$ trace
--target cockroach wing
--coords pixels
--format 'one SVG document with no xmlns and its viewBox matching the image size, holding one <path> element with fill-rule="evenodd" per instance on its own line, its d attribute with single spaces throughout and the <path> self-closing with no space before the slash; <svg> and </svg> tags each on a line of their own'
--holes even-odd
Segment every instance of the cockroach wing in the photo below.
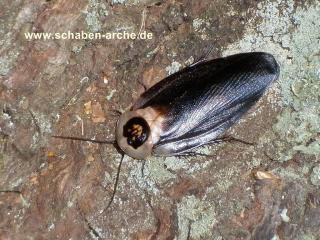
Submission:
<svg viewBox="0 0 320 240">
<path fill-rule="evenodd" d="M 200 63 L 190 67 L 186 68 L 179 72 L 168 77 L 155 85 L 145 92 L 132 108 L 136 109 L 150 107 L 162 109 L 163 119 L 160 138 L 158 142 L 153 145 L 153 155 L 165 156 L 178 155 L 187 152 L 196 147 L 212 142 L 216 139 L 233 124 L 256 103 L 273 81 L 277 79 L 279 75 L 279 67 L 276 61 L 272 55 L 260 52 L 253 52 L 234 55 Z"/>
</svg>

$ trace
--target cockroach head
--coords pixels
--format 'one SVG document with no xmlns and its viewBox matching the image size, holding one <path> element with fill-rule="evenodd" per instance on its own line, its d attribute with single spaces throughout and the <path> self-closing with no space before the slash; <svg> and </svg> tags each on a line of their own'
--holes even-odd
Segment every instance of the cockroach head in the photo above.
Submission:
<svg viewBox="0 0 320 240">
<path fill-rule="evenodd" d="M 127 138 L 127 143 L 135 149 L 139 148 L 141 146 L 145 143 L 148 138 L 150 134 L 150 128 L 148 124 L 144 118 L 140 117 L 132 117 L 123 127 L 123 136 Z"/>
<path fill-rule="evenodd" d="M 117 124 L 116 135 L 116 140 L 120 148 L 128 155 L 133 158 L 138 159 L 144 159 L 152 154 L 152 150 L 155 140 L 157 140 L 159 134 L 157 134 L 157 126 L 153 123 L 157 123 L 157 121 L 154 121 L 156 117 L 156 114 L 154 110 L 150 108 L 145 109 L 140 109 L 133 111 L 129 111 L 122 114 L 119 119 Z"/>
</svg>

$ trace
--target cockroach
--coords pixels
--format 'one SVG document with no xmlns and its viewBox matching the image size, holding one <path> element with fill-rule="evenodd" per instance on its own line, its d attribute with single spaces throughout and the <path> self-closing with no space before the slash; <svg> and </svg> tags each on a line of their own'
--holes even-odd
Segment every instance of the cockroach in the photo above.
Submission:
<svg viewBox="0 0 320 240">
<path fill-rule="evenodd" d="M 239 120 L 261 97 L 269 86 L 278 78 L 280 69 L 274 57 L 270 54 L 262 52 L 251 52 L 238 54 L 211 60 L 204 60 L 183 69 L 167 77 L 153 86 L 142 94 L 129 111 L 122 113 L 117 121 L 115 142 L 122 152 L 135 159 L 145 159 L 151 156 L 176 156 L 187 155 L 193 152 L 197 147 L 218 142 L 223 133 Z M 79 138 L 56 136 L 57 137 L 80 140 L 88 140 Z M 91 140 L 90 141 L 101 143 L 112 143 L 114 142 Z M 117 174 L 116 184 L 119 179 Z"/>
<path fill-rule="evenodd" d="M 198 147 L 213 142 L 242 116 L 263 94 L 270 85 L 279 75 L 279 67 L 273 56 L 266 53 L 255 52 L 239 54 L 200 63 L 184 69 L 164 79 L 145 92 L 141 96 L 134 104 L 131 110 L 122 114 L 118 121 L 116 131 L 116 138 L 118 146 L 128 155 L 136 159 L 145 159 L 151 155 L 158 156 L 167 156 L 182 155 L 189 152 Z"/>
</svg>

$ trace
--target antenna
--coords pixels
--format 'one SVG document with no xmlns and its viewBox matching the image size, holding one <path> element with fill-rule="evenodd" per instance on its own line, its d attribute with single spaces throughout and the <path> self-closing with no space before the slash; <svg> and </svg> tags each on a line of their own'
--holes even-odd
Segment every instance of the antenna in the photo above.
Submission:
<svg viewBox="0 0 320 240">
<path fill-rule="evenodd" d="M 123 152 L 121 155 L 121 158 L 118 166 L 117 173 L 115 181 L 112 195 L 108 204 L 106 207 L 101 213 L 105 212 L 111 205 L 112 204 L 116 193 L 119 180 L 120 174 L 120 172 L 122 164 L 125 154 Z"/>
<path fill-rule="evenodd" d="M 67 139 L 71 140 L 86 141 L 95 143 L 104 144 L 114 144 L 117 142 L 114 140 L 98 140 L 86 138 L 76 137 L 66 136 L 52 135 L 54 136 L 50 136 L 54 138 Z"/>
</svg>

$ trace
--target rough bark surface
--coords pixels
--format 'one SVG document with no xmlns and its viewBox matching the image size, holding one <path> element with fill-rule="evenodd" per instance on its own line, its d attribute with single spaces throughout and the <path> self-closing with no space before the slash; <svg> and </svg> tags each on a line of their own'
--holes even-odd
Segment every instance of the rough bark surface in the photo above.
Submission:
<svg viewBox="0 0 320 240">
<path fill-rule="evenodd" d="M 295 0 L 255 1 L 189 0 L 169 1 L 147 0 L 39 0 L 0 0 L 0 239 L 136 239 L 175 239 L 179 240 L 196 239 L 232 240 L 241 239 L 294 239 L 315 240 L 320 238 L 320 20 L 320 1 Z M 111 206 L 106 209 L 111 197 L 121 155 L 114 146 L 50 138 L 51 135 L 76 136 L 99 139 L 113 139 L 117 117 L 112 110 L 126 110 L 143 91 L 144 86 L 149 87 L 169 74 L 191 63 L 206 53 L 213 46 L 209 59 L 244 51 L 265 51 L 273 53 L 281 66 L 281 78 L 249 113 L 229 131 L 230 135 L 255 144 L 251 146 L 239 143 L 226 143 L 199 149 L 209 157 L 165 158 L 151 158 L 143 162 L 124 157 L 117 191 Z M 38 32 L 56 33 L 69 32 L 118 32 L 124 30 L 137 33 L 142 29 L 153 34 L 152 40 L 26 40 L 25 33 Z"/>
</svg>

